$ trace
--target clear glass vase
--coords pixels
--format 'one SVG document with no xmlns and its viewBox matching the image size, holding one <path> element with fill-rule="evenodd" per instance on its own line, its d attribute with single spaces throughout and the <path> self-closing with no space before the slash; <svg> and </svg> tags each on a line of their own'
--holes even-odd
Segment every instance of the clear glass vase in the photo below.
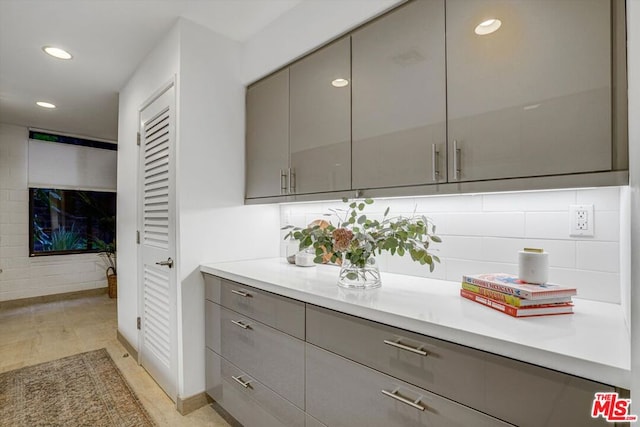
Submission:
<svg viewBox="0 0 640 427">
<path fill-rule="evenodd" d="M 342 263 L 339 274 L 338 281 L 338 286 L 351 289 L 371 289 L 381 287 L 381 280 L 379 268 L 374 256 L 369 258 L 363 267 L 352 264 L 347 258 L 343 256 Z"/>
</svg>

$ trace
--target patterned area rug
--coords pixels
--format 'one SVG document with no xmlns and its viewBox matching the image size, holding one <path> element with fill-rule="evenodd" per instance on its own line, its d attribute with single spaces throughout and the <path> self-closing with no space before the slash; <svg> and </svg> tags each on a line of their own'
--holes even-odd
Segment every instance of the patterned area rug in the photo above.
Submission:
<svg viewBox="0 0 640 427">
<path fill-rule="evenodd" d="M 125 380 L 106 350 L 100 349 L 0 374 L 0 426 L 97 426 L 129 426 L 134 427 L 155 425 Z"/>
</svg>

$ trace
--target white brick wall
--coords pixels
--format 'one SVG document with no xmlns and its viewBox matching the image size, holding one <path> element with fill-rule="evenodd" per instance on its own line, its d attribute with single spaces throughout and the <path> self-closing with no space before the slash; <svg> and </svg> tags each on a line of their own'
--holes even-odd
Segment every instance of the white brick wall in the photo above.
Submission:
<svg viewBox="0 0 640 427">
<path fill-rule="evenodd" d="M 105 267 L 101 259 L 96 254 L 88 254 L 36 257 L 29 257 L 28 215 L 27 156 L 28 132 L 26 128 L 10 125 L 0 124 L 0 270 L 0 301 L 106 287 Z"/>
<path fill-rule="evenodd" d="M 525 247 L 542 247 L 550 254 L 550 281 L 578 287 L 579 297 L 620 304 L 620 202 L 621 192 L 619 186 L 606 188 L 471 195 L 460 195 L 378 200 L 365 211 L 380 215 L 389 206 L 391 215 L 409 215 L 415 210 L 432 218 L 437 227 L 437 234 L 443 238 L 443 244 L 434 246 L 442 261 L 431 274 L 429 269 L 411 261 L 410 257 L 402 258 L 385 254 L 378 258 L 383 271 L 458 281 L 462 275 L 485 272 L 500 272 L 517 273 L 517 251 Z M 341 202 L 281 205 L 281 223 L 303 226 L 327 212 L 329 207 L 345 207 Z M 595 237 L 569 237 L 569 204 L 594 204 Z M 281 244 L 281 255 L 285 254 L 286 243 Z"/>
</svg>

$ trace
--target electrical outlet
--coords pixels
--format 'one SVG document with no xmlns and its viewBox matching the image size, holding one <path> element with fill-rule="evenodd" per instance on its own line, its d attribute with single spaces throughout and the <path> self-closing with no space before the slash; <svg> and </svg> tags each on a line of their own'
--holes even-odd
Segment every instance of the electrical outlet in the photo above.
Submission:
<svg viewBox="0 0 640 427">
<path fill-rule="evenodd" d="M 590 205 L 569 205 L 570 221 L 570 236 L 590 237 L 594 236 L 594 209 L 592 204 Z"/>
</svg>

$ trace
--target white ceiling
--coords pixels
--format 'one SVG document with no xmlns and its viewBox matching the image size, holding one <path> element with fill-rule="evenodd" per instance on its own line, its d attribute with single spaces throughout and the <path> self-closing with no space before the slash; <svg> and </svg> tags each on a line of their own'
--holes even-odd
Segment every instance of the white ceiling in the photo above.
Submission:
<svg viewBox="0 0 640 427">
<path fill-rule="evenodd" d="M 303 0 L 0 0 L 0 122 L 112 140 L 117 139 L 118 92 L 145 56 L 180 17 L 192 20 L 234 40 L 244 41 Z M 64 48 L 74 55 L 74 59 L 67 61 L 58 60 L 43 53 L 41 49 L 45 44 Z M 39 100 L 51 102 L 59 107 L 54 110 L 46 110 L 34 104 Z"/>
</svg>

